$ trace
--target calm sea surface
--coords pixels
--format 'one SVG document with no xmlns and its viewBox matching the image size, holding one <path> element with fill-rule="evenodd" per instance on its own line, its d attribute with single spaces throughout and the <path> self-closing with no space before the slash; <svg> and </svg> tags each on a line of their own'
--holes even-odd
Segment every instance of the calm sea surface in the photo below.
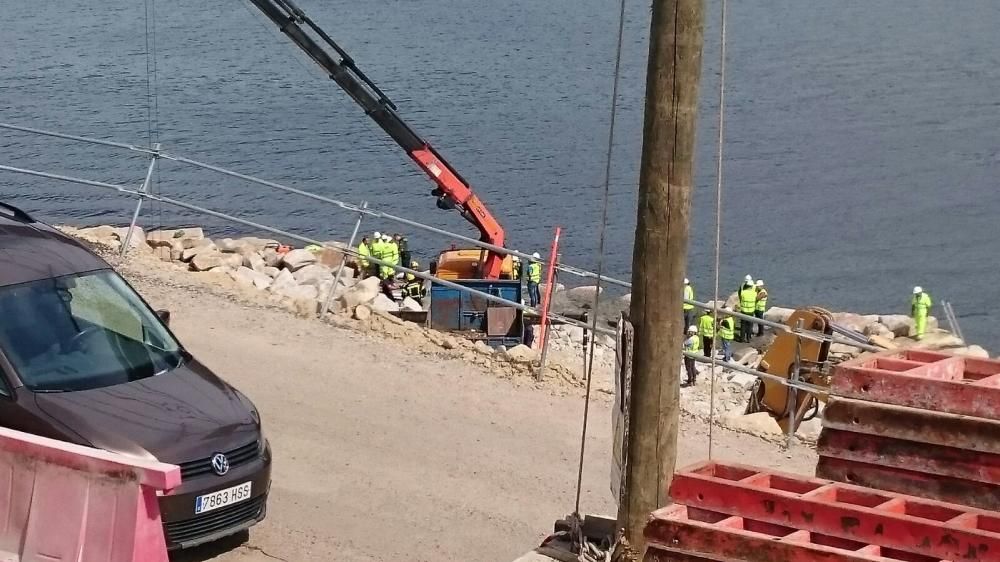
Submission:
<svg viewBox="0 0 1000 562">
<path fill-rule="evenodd" d="M 863 312 L 907 312 L 911 287 L 920 283 L 938 300 L 952 300 L 968 338 L 1000 351 L 1000 249 L 1000 2 L 970 1 L 954 6 L 928 0 L 811 2 L 745 0 L 730 3 L 727 130 L 721 276 L 726 290 L 748 273 L 767 280 L 774 303 L 793 306 L 811 304 Z M 359 2 L 302 0 L 302 6 L 346 48 L 418 129 L 468 178 L 506 228 L 512 247 L 545 252 L 557 224 L 565 228 L 564 261 L 595 269 L 618 3 L 592 0 L 424 0 Z M 471 235 L 471 229 L 458 215 L 436 210 L 428 181 L 360 110 L 252 8 L 242 1 L 157 0 L 155 4 L 156 121 L 153 134 L 170 151 L 352 202 L 366 201 L 381 209 Z M 0 30 L 0 121 L 142 144 L 149 141 L 145 3 L 72 0 L 26 3 L 0 0 L 6 18 Z M 607 272 L 628 278 L 634 229 L 649 3 L 629 0 L 606 262 Z M 301 198 L 165 161 L 156 191 L 319 238 L 347 239 L 354 217 Z M 714 159 L 718 86 L 718 4 L 708 2 L 697 183 L 688 269 L 701 297 L 707 297 L 714 263 Z M 125 152 L 0 130 L 0 163 L 136 185 L 144 176 L 145 160 Z M 126 222 L 133 203 L 99 190 L 3 173 L 0 177 L 0 195 L 53 222 L 91 223 Z M 229 226 L 153 204 L 144 215 L 146 226 L 195 221 L 222 232 Z M 409 232 L 424 260 L 447 241 Z M 364 230 L 397 230 L 397 226 L 367 221 Z"/>
</svg>

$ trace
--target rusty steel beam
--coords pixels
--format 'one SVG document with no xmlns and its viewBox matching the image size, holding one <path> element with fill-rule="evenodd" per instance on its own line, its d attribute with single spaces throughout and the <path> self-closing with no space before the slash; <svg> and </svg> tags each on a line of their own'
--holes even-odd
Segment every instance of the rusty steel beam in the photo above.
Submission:
<svg viewBox="0 0 1000 562">
<path fill-rule="evenodd" d="M 820 455 L 839 459 L 921 472 L 932 475 L 1000 485 L 1000 455 L 985 452 L 904 440 L 883 436 L 865 434 L 825 428 L 818 441 L 817 450 Z"/>
<path fill-rule="evenodd" d="M 831 399 L 824 411 L 823 424 L 825 428 L 882 436 L 943 446 L 982 451 L 1000 455 L 1000 420 L 985 419 L 921 409 L 841 398 Z"/>
<path fill-rule="evenodd" d="M 997 485 L 929 474 L 913 470 L 908 470 L 821 456 L 817 464 L 816 475 L 821 478 L 910 495 L 996 512 L 1000 512 L 1000 489 Z"/>
<path fill-rule="evenodd" d="M 677 503 L 715 513 L 720 513 L 802 531 L 939 559 L 986 561 L 1000 560 L 1000 515 L 961 506 L 904 495 L 740 465 L 709 462 L 678 471 L 670 488 L 670 495 Z M 971 527 L 954 519 L 976 517 L 984 528 Z"/>
</svg>

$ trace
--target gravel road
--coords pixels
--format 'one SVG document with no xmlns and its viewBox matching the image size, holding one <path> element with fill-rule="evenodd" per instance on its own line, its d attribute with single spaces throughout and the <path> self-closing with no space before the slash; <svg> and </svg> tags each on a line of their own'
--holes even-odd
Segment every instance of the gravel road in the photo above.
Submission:
<svg viewBox="0 0 1000 562">
<path fill-rule="evenodd" d="M 577 388 L 536 387 L 531 381 L 502 379 L 462 361 L 414 354 L 395 341 L 302 318 L 283 311 L 234 301 L 190 280 L 192 273 L 125 266 L 123 272 L 153 306 L 172 310 L 172 327 L 186 346 L 215 371 L 247 393 L 259 407 L 276 457 L 268 519 L 240 540 L 183 553 L 177 561 L 359 561 L 414 560 L 467 562 L 512 560 L 538 543 L 555 520 L 573 510 L 583 401 Z M 611 424 L 609 399 L 603 394 L 592 404 L 581 511 L 610 514 L 614 507 L 608 487 Z M 809 474 L 815 465 L 815 452 L 800 444 L 788 452 L 757 438 L 716 429 L 714 450 L 717 458 L 754 463 Z M 707 429 L 702 422 L 683 420 L 680 439 L 681 465 L 707 457 Z"/>
</svg>

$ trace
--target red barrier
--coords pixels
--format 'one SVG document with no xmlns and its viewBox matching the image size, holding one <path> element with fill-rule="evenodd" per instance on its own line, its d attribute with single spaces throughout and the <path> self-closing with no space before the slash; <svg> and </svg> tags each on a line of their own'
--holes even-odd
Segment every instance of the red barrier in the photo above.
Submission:
<svg viewBox="0 0 1000 562">
<path fill-rule="evenodd" d="M 779 528 L 819 535 L 862 545 L 871 545 L 935 559 L 991 561 L 1000 560 L 1000 514 L 899 494 L 739 465 L 708 462 L 678 472 L 671 483 L 670 496 L 677 502 L 691 508 L 738 517 Z"/>
<path fill-rule="evenodd" d="M 168 491 L 180 485 L 180 471 L 178 467 L 151 461 L 145 461 L 0 428 L 0 511 L 4 524 L 0 528 L 0 560 L 38 561 L 109 562 L 168 562 L 157 498 L 157 491 Z"/>
</svg>

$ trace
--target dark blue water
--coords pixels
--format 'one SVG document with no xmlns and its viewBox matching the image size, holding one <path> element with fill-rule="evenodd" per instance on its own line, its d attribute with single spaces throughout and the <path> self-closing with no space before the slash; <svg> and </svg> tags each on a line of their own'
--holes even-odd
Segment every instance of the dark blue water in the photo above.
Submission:
<svg viewBox="0 0 1000 562">
<path fill-rule="evenodd" d="M 921 283 L 937 299 L 952 300 L 969 337 L 998 349 L 1000 195 L 1000 4 L 984 0 L 952 6 L 930 1 L 732 2 L 730 6 L 727 129 L 721 275 L 727 289 L 748 273 L 767 280 L 776 304 L 815 304 L 864 312 L 907 312 L 911 286 Z M 303 7 L 345 46 L 399 106 L 403 115 L 466 176 L 506 227 L 513 248 L 545 251 L 556 225 L 565 227 L 564 261 L 595 268 L 617 5 L 593 0 L 503 1 L 418 0 L 357 2 L 302 0 Z M 380 208 L 471 235 L 462 218 L 435 209 L 428 182 L 378 128 L 262 17 L 241 1 L 156 1 L 157 136 L 167 150 L 353 202 L 367 201 Z M 0 0 L 8 16 L 0 30 L 0 120 L 141 144 L 148 142 L 145 9 L 143 2 L 66 0 L 25 4 Z M 628 277 L 631 264 L 649 5 L 629 0 L 606 264 L 609 273 Z M 348 237 L 353 217 L 300 198 L 166 162 L 159 173 L 158 192 L 325 239 Z M 709 1 L 695 203 L 689 266 L 700 296 L 707 295 L 713 264 L 718 5 Z M 146 160 L 108 149 L 0 131 L 0 162 L 138 186 Z M 0 194 L 52 221 L 86 223 L 125 222 L 132 203 L 91 188 L 2 174 Z M 227 225 L 155 205 L 144 215 L 147 224 L 193 221 L 225 230 Z M 411 232 L 413 242 L 427 257 L 447 242 Z M 398 228 L 368 221 L 365 230 Z"/>
</svg>

